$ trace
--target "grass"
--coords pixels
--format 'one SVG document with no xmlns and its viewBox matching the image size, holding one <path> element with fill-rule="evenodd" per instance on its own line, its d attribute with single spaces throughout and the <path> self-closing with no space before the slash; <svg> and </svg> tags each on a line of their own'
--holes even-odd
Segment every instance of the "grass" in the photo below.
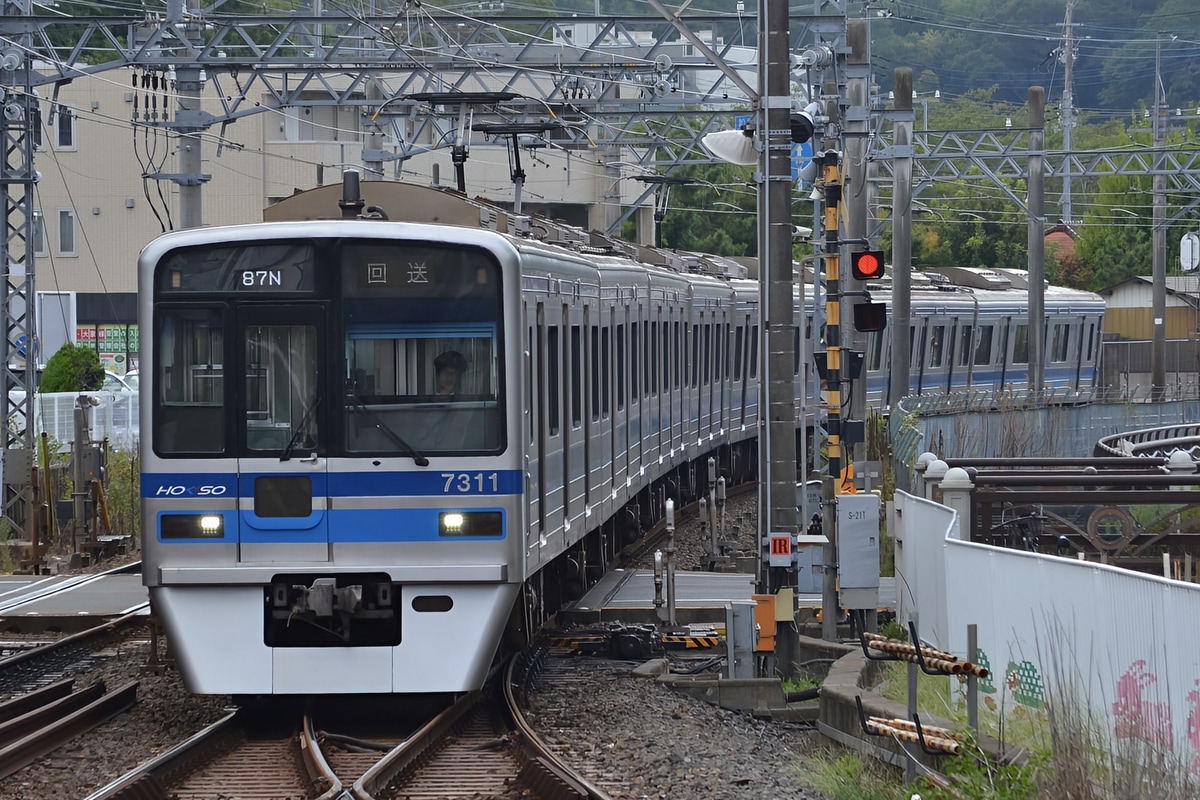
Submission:
<svg viewBox="0 0 1200 800">
<path fill-rule="evenodd" d="M 810 778 L 814 788 L 833 800 L 890 800 L 894 798 L 908 800 L 912 792 L 905 788 L 903 775 L 901 771 L 876 761 L 839 748 L 829 747 L 820 750 L 810 758 Z"/>
<path fill-rule="evenodd" d="M 980 750 L 966 724 L 965 684 L 955 676 L 932 676 L 917 672 L 917 703 L 920 713 L 949 719 L 952 728 L 965 733 L 963 753 L 942 761 L 940 774 L 927 771 L 915 784 L 904 786 L 894 769 L 879 766 L 866 757 L 830 749 L 812 756 L 813 785 L 833 800 L 851 800 L 919 797 L 923 800 L 1125 800 L 1144 797 L 1159 800 L 1192 800 L 1200 796 L 1200 780 L 1169 746 L 1138 738 L 1112 738 L 1107 716 L 1098 711 L 1097 700 L 1086 695 L 1086 669 L 1081 673 L 1068 652 L 1060 652 L 1057 645 L 1037 658 L 1045 666 L 1046 687 L 1043 705 L 1035 710 L 1009 701 L 1003 714 L 992 708 L 980 708 L 981 732 L 1001 740 L 1009 752 L 1023 751 L 1029 757 L 1015 766 L 995 764 Z M 877 692 L 896 702 L 907 705 L 909 664 L 901 662 L 888 664 Z M 1069 641 L 1061 625 L 1048 620 L 1052 642 Z M 1000 692 L 1006 691 L 1002 675 L 992 679 Z"/>
</svg>

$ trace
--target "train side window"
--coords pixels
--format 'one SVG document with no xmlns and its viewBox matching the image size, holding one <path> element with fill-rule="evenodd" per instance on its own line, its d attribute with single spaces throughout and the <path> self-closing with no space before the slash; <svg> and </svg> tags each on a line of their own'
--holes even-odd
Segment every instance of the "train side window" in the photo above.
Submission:
<svg viewBox="0 0 1200 800">
<path fill-rule="evenodd" d="M 559 328 L 555 324 L 546 328 L 547 346 L 547 355 L 545 367 L 547 378 L 547 412 L 548 434 L 554 436 L 559 434 L 559 410 L 561 379 L 561 356 L 559 344 Z"/>
<path fill-rule="evenodd" d="M 993 342 L 995 325 L 985 325 L 979 327 L 974 354 L 974 366 L 986 366 L 992 363 Z"/>
<path fill-rule="evenodd" d="M 582 333 L 580 325 L 572 325 L 570 330 L 571 340 L 570 364 L 571 376 L 571 420 L 573 428 L 578 428 L 582 425 L 583 373 L 582 354 L 583 356 Z"/>
<path fill-rule="evenodd" d="M 700 324 L 692 324 L 692 331 L 691 356 L 691 385 L 694 389 L 698 386 L 700 349 Z"/>
<path fill-rule="evenodd" d="M 1096 326 L 1094 322 L 1088 324 L 1087 347 L 1085 355 L 1085 361 L 1091 362 L 1094 358 L 1094 350 Z"/>
<path fill-rule="evenodd" d="M 159 412 L 155 416 L 154 445 L 156 452 L 166 455 L 181 453 L 223 453 L 226 447 L 223 315 L 219 309 L 190 309 L 162 310 L 157 333 L 155 376 L 155 400 Z"/>
<path fill-rule="evenodd" d="M 716 322 L 713 326 L 713 383 L 718 385 L 722 376 L 722 325 Z"/>
<path fill-rule="evenodd" d="M 626 336 L 626 327 L 622 324 L 616 327 L 616 387 L 617 411 L 624 411 L 626 399 L 625 390 L 625 376 L 626 354 L 625 344 Z"/>
<path fill-rule="evenodd" d="M 957 366 L 967 366 L 970 364 L 971 354 L 973 326 L 964 324 L 961 328 L 961 336 L 958 357 L 956 362 Z"/>
<path fill-rule="evenodd" d="M 661 339 L 662 351 L 662 366 L 661 373 L 663 394 L 667 394 L 671 385 L 670 379 L 672 358 L 671 347 L 670 321 L 663 321 L 661 331 L 662 335 Z"/>
<path fill-rule="evenodd" d="M 684 361 L 685 356 L 681 342 L 681 323 L 677 321 L 673 323 L 674 337 L 675 342 L 674 355 L 672 366 L 673 370 L 673 382 L 674 388 L 678 389 L 680 386 L 681 365 Z"/>
<path fill-rule="evenodd" d="M 800 373 L 800 366 L 802 361 L 803 349 L 801 337 L 801 330 L 799 326 L 793 327 L 793 354 L 794 358 L 793 369 L 793 375 L 797 377 Z"/>
<path fill-rule="evenodd" d="M 879 331 L 875 331 L 868 334 L 868 344 L 867 371 L 878 371 L 881 367 L 882 363 L 883 341 L 883 332 Z"/>
<path fill-rule="evenodd" d="M 1054 325 L 1050 361 L 1060 363 L 1067 361 L 1069 357 L 1070 329 L 1068 323 L 1059 323 Z"/>
<path fill-rule="evenodd" d="M 726 326 L 722 323 L 716 325 L 716 332 L 714 344 L 714 381 L 719 382 L 724 380 L 727 371 L 725 363 L 726 357 Z"/>
<path fill-rule="evenodd" d="M 612 369 L 611 364 L 611 331 L 609 327 L 604 327 L 601 331 L 601 378 L 602 382 L 601 395 L 601 406 L 603 418 L 608 418 L 610 411 L 610 394 Z"/>
<path fill-rule="evenodd" d="M 748 359 L 750 376 L 752 379 L 757 377 L 758 355 L 758 326 L 756 325 L 751 327 L 751 332 L 749 340 L 750 346 L 750 354 Z"/>
<path fill-rule="evenodd" d="M 630 325 L 630 392 L 631 403 L 637 403 L 639 395 L 639 324 L 635 322 Z"/>
<path fill-rule="evenodd" d="M 650 322 L 650 332 L 647 343 L 649 351 L 649 358 L 647 364 L 648 371 L 647 380 L 647 390 L 650 395 L 654 395 L 658 393 L 658 366 L 659 362 L 658 343 L 658 321 Z"/>
<path fill-rule="evenodd" d="M 1028 324 L 1019 324 L 1015 327 L 1013 343 L 1013 364 L 1027 364 L 1029 360 L 1029 328 Z"/>
<path fill-rule="evenodd" d="M 711 379 L 712 327 L 709 323 L 703 326 L 703 372 L 702 381 L 703 385 L 708 385 Z"/>
<path fill-rule="evenodd" d="M 600 378 L 601 368 L 600 355 L 599 326 L 591 325 L 589 331 L 590 379 L 590 407 L 591 418 L 593 422 L 599 421 L 601 412 L 601 385 Z"/>
<path fill-rule="evenodd" d="M 946 327 L 943 325 L 932 326 L 930 331 L 929 354 L 929 367 L 934 368 L 942 367 L 945 341 L 945 333 Z"/>
<path fill-rule="evenodd" d="M 738 325 L 735 330 L 734 357 L 734 381 L 742 380 L 744 376 L 742 372 L 744 356 L 743 350 L 744 344 L 744 335 L 745 331 L 744 326 Z"/>
<path fill-rule="evenodd" d="M 651 366 L 651 360 L 654 347 L 654 343 L 648 322 L 643 321 L 641 325 L 642 347 L 642 360 L 643 376 L 641 385 L 644 396 L 649 397 L 651 393 L 650 386 L 652 371 Z"/>
</svg>

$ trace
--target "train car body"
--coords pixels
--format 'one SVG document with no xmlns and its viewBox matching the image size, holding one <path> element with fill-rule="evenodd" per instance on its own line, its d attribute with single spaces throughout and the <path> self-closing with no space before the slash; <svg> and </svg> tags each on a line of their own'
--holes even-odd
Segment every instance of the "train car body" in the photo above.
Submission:
<svg viewBox="0 0 1200 800">
<path fill-rule="evenodd" d="M 460 692 L 479 688 L 505 636 L 525 632 L 595 583 L 619 549 L 661 518 L 667 497 L 686 502 L 706 490 L 708 458 L 734 482 L 753 478 L 758 468 L 757 439 L 764 402 L 758 284 L 731 262 L 614 243 L 435 190 L 374 182 L 362 185 L 368 219 L 339 219 L 340 186 L 305 193 L 269 209 L 262 223 L 168 233 L 146 246 L 139 261 L 144 579 L 188 689 L 206 694 L 281 695 Z M 941 347 L 950 355 L 968 317 L 975 330 L 991 312 L 989 303 L 943 290 L 935 307 L 913 297 L 920 348 L 944 320 L 956 320 Z M 881 380 L 887 339 L 880 338 L 867 380 Z M 454 394 L 442 394 L 442 364 L 458 364 Z M 802 361 L 796 357 L 796 399 L 806 391 Z M 934 390 L 934 369 L 917 376 L 920 390 Z M 1015 295 L 1003 313 L 1015 319 L 1021 306 Z M 381 207 L 410 221 L 385 221 Z M 796 320 L 805 319 L 797 286 Z"/>
<path fill-rule="evenodd" d="M 975 390 L 983 392 L 1024 391 L 1028 382 L 1030 330 L 1027 283 L 1024 272 L 958 268 L 946 271 L 914 274 L 911 300 L 909 387 L 904 393 L 891 382 L 891 331 L 870 333 L 864 355 L 864 368 L 868 383 L 868 401 L 876 408 L 890 407 L 899 396 Z M 1043 296 L 1045 357 L 1043 385 L 1063 398 L 1082 400 L 1090 398 L 1097 382 L 1105 305 L 1102 298 L 1090 292 L 1046 285 Z M 891 306 L 892 300 L 890 281 L 868 287 L 874 300 Z"/>
</svg>

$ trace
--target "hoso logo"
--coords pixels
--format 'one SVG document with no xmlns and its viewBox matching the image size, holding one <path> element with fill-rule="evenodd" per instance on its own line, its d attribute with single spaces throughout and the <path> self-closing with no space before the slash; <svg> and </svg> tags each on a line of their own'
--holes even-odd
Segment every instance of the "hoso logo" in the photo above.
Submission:
<svg viewBox="0 0 1200 800">
<path fill-rule="evenodd" d="M 217 497 L 225 495 L 228 490 L 228 486 L 220 485 L 200 485 L 189 487 L 181 485 L 160 485 L 155 492 L 155 496 L 162 496 L 177 497 L 184 496 Z"/>
</svg>

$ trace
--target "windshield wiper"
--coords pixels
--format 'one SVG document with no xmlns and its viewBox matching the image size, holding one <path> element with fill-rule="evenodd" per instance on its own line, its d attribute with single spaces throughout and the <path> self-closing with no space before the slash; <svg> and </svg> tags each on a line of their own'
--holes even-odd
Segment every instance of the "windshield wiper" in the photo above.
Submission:
<svg viewBox="0 0 1200 800">
<path fill-rule="evenodd" d="M 347 392 L 347 398 L 352 402 L 351 407 L 359 412 L 369 420 L 374 427 L 390 441 L 411 457 L 417 466 L 424 467 L 429 465 L 429 460 L 404 440 L 389 426 L 365 405 L 361 398 L 354 392 Z"/>
<path fill-rule="evenodd" d="M 316 409 L 320 404 L 322 397 L 318 395 L 308 407 L 305 412 L 287 444 L 279 456 L 279 461 L 284 462 L 290 460 L 291 454 L 299 442 L 302 434 L 306 431 L 309 423 Z"/>
</svg>

